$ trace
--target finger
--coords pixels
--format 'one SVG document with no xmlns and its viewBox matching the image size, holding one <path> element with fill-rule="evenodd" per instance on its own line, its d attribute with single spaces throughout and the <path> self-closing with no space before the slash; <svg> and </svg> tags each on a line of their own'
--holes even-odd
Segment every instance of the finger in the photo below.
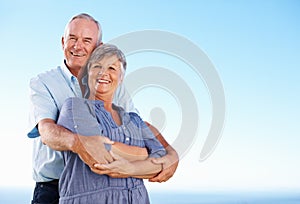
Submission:
<svg viewBox="0 0 300 204">
<path fill-rule="evenodd" d="M 93 165 L 93 168 L 95 168 L 102 171 L 109 170 L 110 170 L 110 167 L 105 164 L 101 164 L 97 163 Z"/>
<path fill-rule="evenodd" d="M 91 171 L 97 174 L 102 174 L 100 175 L 107 174 L 111 173 L 110 170 L 99 170 L 99 169 L 94 167 L 90 167 Z"/>
<path fill-rule="evenodd" d="M 107 137 L 102 136 L 102 139 L 103 143 L 110 144 L 114 144 L 114 141 L 111 140 Z"/>
<path fill-rule="evenodd" d="M 153 178 L 149 179 L 150 182 L 160 182 L 158 183 L 165 182 L 167 180 L 166 177 L 165 173 L 163 172 L 162 172 Z"/>
<path fill-rule="evenodd" d="M 165 164 L 166 163 L 166 159 L 163 157 L 159 158 L 157 158 L 151 159 L 152 163 L 157 164 Z"/>
<path fill-rule="evenodd" d="M 124 159 L 122 157 L 117 154 L 113 153 L 113 151 L 109 151 L 110 154 L 115 161 L 118 160 Z"/>
<path fill-rule="evenodd" d="M 112 157 L 108 158 L 110 157 L 104 155 L 103 154 L 101 158 L 98 158 L 97 162 L 94 163 L 104 164 L 108 164 L 108 163 L 113 161 L 113 158 Z"/>
<path fill-rule="evenodd" d="M 106 152 L 104 156 L 104 159 L 107 160 L 103 163 L 106 164 L 113 162 L 114 160 L 113 156 L 108 152 Z"/>
<path fill-rule="evenodd" d="M 94 166 L 98 168 L 98 167 L 104 170 L 108 170 L 112 172 L 114 172 L 119 168 L 117 167 L 121 164 L 119 162 L 115 161 L 112 162 L 108 164 L 95 164 Z"/>
<path fill-rule="evenodd" d="M 91 166 L 97 161 L 95 160 L 88 154 L 84 154 L 82 155 L 78 154 L 78 155 L 82 161 L 88 165 L 89 166 Z"/>
<path fill-rule="evenodd" d="M 124 174 L 116 173 L 112 173 L 108 174 L 110 177 L 115 178 L 128 178 L 129 176 Z"/>
<path fill-rule="evenodd" d="M 162 171 L 156 176 L 148 180 L 151 182 L 165 182 L 170 179 L 173 175 L 173 172 L 171 168 L 166 168 L 168 169 L 165 169 Z"/>
<path fill-rule="evenodd" d="M 161 183 L 165 181 L 159 177 L 156 177 L 154 178 L 149 179 L 149 182 L 156 182 Z"/>
<path fill-rule="evenodd" d="M 118 173 L 110 173 L 107 175 L 113 178 L 121 178 L 121 175 Z"/>
</svg>

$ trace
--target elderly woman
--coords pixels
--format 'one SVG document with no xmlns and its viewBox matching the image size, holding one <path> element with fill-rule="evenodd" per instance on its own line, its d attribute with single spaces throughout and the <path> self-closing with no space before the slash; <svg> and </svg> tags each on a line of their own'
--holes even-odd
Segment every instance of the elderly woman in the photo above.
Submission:
<svg viewBox="0 0 300 204">
<path fill-rule="evenodd" d="M 166 153 L 165 150 L 148 127 L 136 113 L 126 112 L 120 107 L 116 106 L 112 102 L 114 94 L 119 84 L 122 83 L 126 68 L 126 60 L 123 53 L 116 46 L 109 44 L 105 44 L 96 48 L 92 54 L 85 67 L 85 72 L 82 83 L 86 85 L 85 98 L 71 98 L 67 99 L 63 106 L 57 123 L 72 131 L 85 136 L 100 135 L 104 135 L 116 143 L 112 145 L 107 145 L 106 148 L 111 151 L 114 158 L 113 170 L 107 168 L 104 163 L 102 172 L 107 172 L 108 175 L 104 174 L 100 175 L 92 172 L 90 168 L 82 162 L 78 155 L 68 151 L 64 152 L 65 167 L 61 177 L 59 186 L 60 192 L 60 203 L 64 204 L 73 203 L 83 203 L 87 204 L 104 203 L 149 203 L 149 199 L 148 194 L 143 182 L 143 178 L 148 178 L 159 173 L 162 169 L 161 165 L 156 165 L 151 162 L 151 158 L 163 157 Z M 143 147 L 147 149 L 147 154 L 140 153 Z M 123 178 L 114 178 L 118 175 Z M 131 149 L 125 146 L 130 145 Z"/>
</svg>

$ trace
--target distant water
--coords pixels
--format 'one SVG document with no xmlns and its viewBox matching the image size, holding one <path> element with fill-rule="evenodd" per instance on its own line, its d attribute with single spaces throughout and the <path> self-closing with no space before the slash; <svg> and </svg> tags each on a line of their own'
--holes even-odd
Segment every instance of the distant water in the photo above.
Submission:
<svg viewBox="0 0 300 204">
<path fill-rule="evenodd" d="M 241 193 L 229 192 L 217 193 L 211 192 L 207 193 L 203 193 L 178 193 L 160 194 L 156 193 L 154 194 L 150 194 L 152 203 L 155 204 L 300 204 L 300 193 L 280 193 L 276 192 L 272 193 L 268 192 L 269 193 L 261 193 L 245 192 Z"/>
<path fill-rule="evenodd" d="M 290 192 L 286 193 L 270 192 L 266 193 L 260 192 L 252 193 L 254 192 L 246 192 L 240 193 L 230 192 L 216 193 L 212 192 L 206 193 L 201 192 L 199 193 L 180 193 L 176 192 L 162 193 L 150 192 L 150 198 L 152 204 L 300 204 L 300 192 Z M 24 188 L 26 189 L 15 188 L 17 189 L 7 188 L 0 188 L 0 204 L 29 204 L 32 196 L 32 189 Z"/>
</svg>

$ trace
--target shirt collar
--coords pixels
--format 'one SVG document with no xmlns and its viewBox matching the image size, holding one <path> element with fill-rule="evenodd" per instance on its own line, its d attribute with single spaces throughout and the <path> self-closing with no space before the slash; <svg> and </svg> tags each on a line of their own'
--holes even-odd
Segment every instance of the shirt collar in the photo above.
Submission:
<svg viewBox="0 0 300 204">
<path fill-rule="evenodd" d="M 64 59 L 61 65 L 61 67 L 62 71 L 66 78 L 67 79 L 71 81 L 74 81 L 76 78 L 70 71 L 66 65 L 65 61 Z"/>
</svg>

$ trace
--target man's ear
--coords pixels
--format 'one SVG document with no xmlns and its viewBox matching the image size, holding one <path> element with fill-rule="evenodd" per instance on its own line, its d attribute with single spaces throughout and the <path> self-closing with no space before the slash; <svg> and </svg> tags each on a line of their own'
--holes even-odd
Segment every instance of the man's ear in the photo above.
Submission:
<svg viewBox="0 0 300 204">
<path fill-rule="evenodd" d="M 64 37 L 61 38 L 62 49 L 64 49 Z"/>
</svg>

